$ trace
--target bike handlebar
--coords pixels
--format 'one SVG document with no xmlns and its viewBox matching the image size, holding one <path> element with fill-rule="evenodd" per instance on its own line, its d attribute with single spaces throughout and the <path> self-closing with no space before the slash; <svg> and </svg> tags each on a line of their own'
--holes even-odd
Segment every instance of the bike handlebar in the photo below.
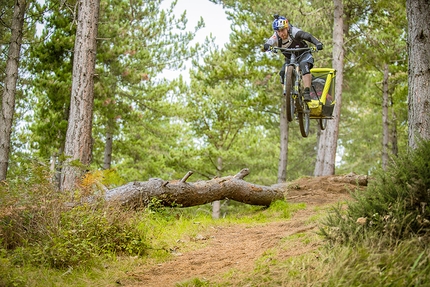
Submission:
<svg viewBox="0 0 430 287">
<path fill-rule="evenodd" d="M 315 48 L 317 47 L 311 47 L 293 48 L 288 48 L 276 47 L 272 47 L 272 50 L 278 50 L 282 52 L 295 52 L 306 51 L 310 51 L 314 52 L 319 51 Z"/>
</svg>

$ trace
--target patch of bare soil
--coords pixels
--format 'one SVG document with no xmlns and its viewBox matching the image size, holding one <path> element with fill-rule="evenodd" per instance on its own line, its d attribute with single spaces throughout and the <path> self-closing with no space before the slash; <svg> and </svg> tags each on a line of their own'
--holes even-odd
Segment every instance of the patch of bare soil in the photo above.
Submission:
<svg viewBox="0 0 430 287">
<path fill-rule="evenodd" d="M 298 233 L 314 233 L 317 229 L 317 225 L 308 219 L 316 213 L 315 207 L 329 205 L 350 198 L 350 192 L 367 184 L 367 178 L 351 175 L 341 176 L 309 177 L 300 179 L 288 184 L 287 198 L 288 202 L 307 203 L 306 209 L 296 212 L 291 219 L 281 222 L 275 222 L 251 227 L 245 226 L 216 227 L 208 231 L 204 236 L 200 236 L 194 239 L 203 247 L 196 250 L 184 253 L 179 250 L 175 251 L 176 255 L 172 260 L 153 266 L 143 266 L 127 275 L 130 277 L 121 283 L 127 286 L 163 287 L 175 286 L 176 283 L 196 278 L 207 279 L 214 283 L 220 280 L 222 275 L 230 271 L 241 272 L 248 272 L 253 270 L 256 260 L 262 256 L 264 252 L 279 245 L 283 239 Z M 295 256 L 313 251 L 319 246 L 320 242 L 309 244 L 295 242 L 293 248 L 283 253 L 282 257 Z"/>
</svg>

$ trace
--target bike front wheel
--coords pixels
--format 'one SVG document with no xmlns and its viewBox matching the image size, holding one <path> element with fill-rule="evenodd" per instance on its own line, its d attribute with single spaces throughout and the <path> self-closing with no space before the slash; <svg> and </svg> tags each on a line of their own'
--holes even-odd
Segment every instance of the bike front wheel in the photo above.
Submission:
<svg viewBox="0 0 430 287">
<path fill-rule="evenodd" d="M 287 66 L 285 73 L 284 84 L 284 90 L 286 105 L 286 110 L 287 118 L 288 122 L 292 122 L 295 111 L 294 99 L 292 93 L 293 95 L 294 87 L 294 67 L 292 66 Z"/>
<path fill-rule="evenodd" d="M 302 137 L 308 137 L 309 133 L 310 121 L 310 110 L 307 104 L 305 102 L 303 106 L 303 111 L 298 113 L 298 118 L 300 130 Z"/>
</svg>

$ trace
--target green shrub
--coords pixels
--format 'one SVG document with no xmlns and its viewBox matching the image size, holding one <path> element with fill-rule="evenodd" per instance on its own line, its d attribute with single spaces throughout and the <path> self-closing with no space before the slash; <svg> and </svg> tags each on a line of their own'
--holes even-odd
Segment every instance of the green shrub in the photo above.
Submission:
<svg viewBox="0 0 430 287">
<path fill-rule="evenodd" d="M 321 232 L 325 237 L 333 241 L 347 242 L 365 238 L 369 233 L 387 236 L 394 242 L 417 235 L 422 236 L 429 234 L 430 229 L 430 141 L 421 141 L 416 150 L 412 150 L 407 154 L 394 159 L 387 170 L 378 170 L 375 175 L 375 179 L 370 184 L 365 192 L 357 192 L 353 194 L 354 200 L 348 203 L 346 208 L 339 206 L 335 207 L 323 223 Z"/>
<path fill-rule="evenodd" d="M 89 263 L 99 256 L 112 256 L 124 254 L 131 255 L 143 255 L 148 247 L 145 230 L 137 229 L 138 214 L 134 211 L 129 211 L 117 206 L 106 205 L 102 199 L 94 198 L 93 202 L 76 206 L 72 208 L 68 207 L 69 196 L 59 192 L 51 185 L 49 172 L 43 172 L 44 167 L 40 165 L 33 166 L 36 171 L 27 173 L 27 181 L 17 178 L 10 182 L 0 183 L 0 242 L 1 258 L 7 258 L 9 264 L 22 266 L 26 264 L 59 268 L 66 268 Z"/>
</svg>

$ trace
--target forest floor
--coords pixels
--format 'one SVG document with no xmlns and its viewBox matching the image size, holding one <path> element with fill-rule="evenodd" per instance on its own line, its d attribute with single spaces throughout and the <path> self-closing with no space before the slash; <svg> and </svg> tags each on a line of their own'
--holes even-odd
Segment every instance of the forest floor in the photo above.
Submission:
<svg viewBox="0 0 430 287">
<path fill-rule="evenodd" d="M 295 240 L 290 243 L 290 249 L 278 255 L 277 260 L 284 260 L 289 257 L 315 252 L 322 243 L 322 238 L 315 235 L 318 230 L 315 220 L 310 220 L 317 213 L 338 202 L 350 199 L 350 192 L 357 188 L 356 184 L 339 180 L 339 176 L 328 176 L 324 177 L 310 177 L 302 178 L 291 183 L 287 196 L 287 201 L 291 203 L 306 203 L 306 208 L 295 212 L 291 218 L 284 221 L 279 221 L 255 225 L 239 225 L 211 228 L 195 238 L 187 239 L 191 242 L 201 244 L 200 248 L 194 248 L 190 251 L 172 250 L 175 255 L 171 260 L 163 263 L 141 266 L 127 274 L 128 278 L 120 281 L 123 286 L 168 287 L 180 282 L 197 278 L 214 282 L 225 280 L 225 275 L 234 271 L 235 277 L 245 275 L 254 269 L 256 261 L 263 256 L 265 252 L 280 245 L 282 241 L 295 234 L 300 234 L 314 238 L 310 244 L 302 240 Z"/>
</svg>

